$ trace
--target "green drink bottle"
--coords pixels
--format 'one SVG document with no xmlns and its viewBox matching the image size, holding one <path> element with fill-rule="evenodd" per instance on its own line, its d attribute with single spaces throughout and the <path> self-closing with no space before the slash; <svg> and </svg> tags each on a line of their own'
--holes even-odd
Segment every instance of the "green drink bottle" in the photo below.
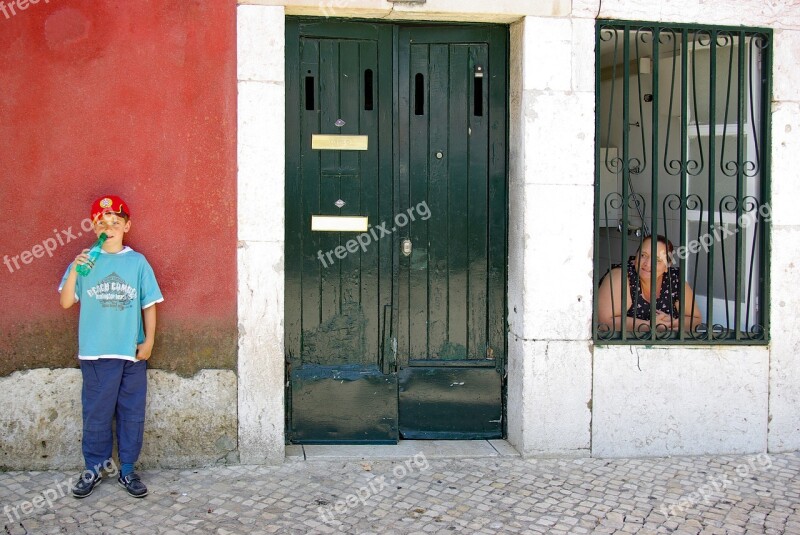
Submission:
<svg viewBox="0 0 800 535">
<path fill-rule="evenodd" d="M 88 253 L 89 260 L 88 263 L 78 265 L 76 268 L 77 273 L 82 276 L 87 276 L 93 267 L 98 258 L 101 253 L 102 247 L 107 238 L 106 233 L 101 233 L 97 240 L 93 245 Z"/>
</svg>

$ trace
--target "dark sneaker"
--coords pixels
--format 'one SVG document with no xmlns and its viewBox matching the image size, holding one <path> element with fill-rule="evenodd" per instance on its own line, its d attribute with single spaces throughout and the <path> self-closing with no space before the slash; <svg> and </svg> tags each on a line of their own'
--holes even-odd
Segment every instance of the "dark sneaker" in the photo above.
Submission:
<svg viewBox="0 0 800 535">
<path fill-rule="evenodd" d="M 148 488 L 141 482 L 140 478 L 135 472 L 125 477 L 120 476 L 118 479 L 119 484 L 126 489 L 131 496 L 138 498 L 142 498 L 148 494 Z"/>
<path fill-rule="evenodd" d="M 88 496 L 92 493 L 94 488 L 102 482 L 102 476 L 90 470 L 86 470 L 81 475 L 77 483 L 72 487 L 72 495 L 76 498 L 84 498 Z"/>
</svg>

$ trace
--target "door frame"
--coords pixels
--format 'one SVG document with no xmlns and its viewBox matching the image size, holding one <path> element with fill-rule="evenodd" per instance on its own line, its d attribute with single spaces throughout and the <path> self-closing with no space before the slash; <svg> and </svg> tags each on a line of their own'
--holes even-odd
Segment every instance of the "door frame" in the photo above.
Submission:
<svg viewBox="0 0 800 535">
<path fill-rule="evenodd" d="M 284 308 L 284 161 L 285 131 L 274 124 L 281 124 L 285 101 L 284 53 L 286 16 L 302 13 L 294 6 L 241 4 L 237 6 L 237 239 L 237 280 L 239 339 L 237 361 L 237 391 L 238 449 L 240 462 L 252 464 L 282 464 L 286 455 L 285 433 L 283 312 Z M 508 98 L 509 112 L 508 134 L 509 188 L 507 243 L 509 254 L 506 296 L 508 318 L 505 428 L 509 441 L 521 451 L 557 452 L 585 448 L 589 452 L 590 435 L 573 433 L 569 423 L 579 419 L 581 429 L 590 429 L 592 411 L 582 402 L 563 407 L 568 413 L 563 438 L 542 444 L 539 431 L 551 428 L 540 421 L 542 410 L 523 410 L 523 395 L 547 404 L 546 391 L 534 392 L 534 381 L 526 379 L 533 334 L 543 329 L 530 327 L 524 320 L 530 315 L 524 308 L 529 278 L 527 265 L 533 268 L 541 248 L 526 238 L 524 199 L 530 189 L 525 180 L 525 159 L 535 156 L 529 147 L 530 139 L 539 140 L 549 150 L 562 150 L 563 143 L 542 136 L 524 121 L 536 108 L 529 91 L 549 87 L 550 74 L 523 76 L 522 68 L 540 56 L 540 44 L 524 37 L 546 25 L 558 25 L 563 18 L 552 18 L 562 0 L 554 0 L 550 3 L 528 4 L 524 12 L 509 7 L 487 8 L 481 5 L 480 15 L 465 12 L 460 4 L 435 15 L 438 20 L 508 24 L 510 29 Z M 556 95 L 563 95 L 579 109 L 568 116 L 589 133 L 592 127 L 593 77 L 580 78 L 568 89 L 560 80 L 555 86 Z M 576 398 L 591 397 L 591 368 L 577 363 L 580 382 L 570 390 Z M 588 159 L 585 166 L 564 165 L 566 176 L 587 177 L 593 167 Z M 574 72 L 591 71 L 595 59 L 591 54 L 581 54 L 572 68 Z M 424 5 L 404 14 L 404 20 L 431 20 L 430 8 Z M 593 153 L 593 140 L 586 138 L 569 144 L 575 151 Z M 591 43 L 595 27 L 590 20 L 575 34 Z M 573 245 L 592 244 L 582 239 L 581 228 L 570 234 Z M 579 311 L 571 304 L 570 316 L 592 315 L 588 304 Z M 387 10 L 363 14 L 369 20 L 384 18 L 391 13 Z M 326 15 L 319 6 L 303 11 L 302 15 Z M 591 284 L 587 282 L 575 290 L 591 295 Z M 577 356 L 580 342 L 567 342 Z M 581 113 L 589 114 L 587 124 L 580 123 Z M 567 45 L 554 43 L 559 51 Z M 584 99 L 576 90 L 592 97 Z M 578 185 L 569 190 L 580 193 Z"/>
</svg>

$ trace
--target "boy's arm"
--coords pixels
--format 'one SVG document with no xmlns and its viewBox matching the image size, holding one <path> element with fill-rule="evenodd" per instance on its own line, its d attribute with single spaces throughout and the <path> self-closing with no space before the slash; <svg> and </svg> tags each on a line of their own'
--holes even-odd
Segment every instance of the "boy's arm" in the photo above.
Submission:
<svg viewBox="0 0 800 535">
<path fill-rule="evenodd" d="M 60 297 L 60 303 L 63 308 L 67 309 L 73 306 L 77 302 L 75 298 L 75 288 L 77 280 L 77 273 L 73 264 L 70 268 L 69 274 L 61 290 Z"/>
<path fill-rule="evenodd" d="M 144 342 L 138 344 L 136 356 L 137 360 L 148 360 L 150 357 L 153 349 L 156 326 L 156 305 L 154 304 L 143 310 L 143 314 L 145 338 Z"/>
<path fill-rule="evenodd" d="M 65 309 L 72 307 L 77 301 L 76 296 L 77 270 L 77 265 L 83 264 L 88 261 L 88 249 L 84 249 L 76 258 L 74 262 L 70 266 L 68 275 L 61 289 L 60 296 L 60 304 Z"/>
</svg>

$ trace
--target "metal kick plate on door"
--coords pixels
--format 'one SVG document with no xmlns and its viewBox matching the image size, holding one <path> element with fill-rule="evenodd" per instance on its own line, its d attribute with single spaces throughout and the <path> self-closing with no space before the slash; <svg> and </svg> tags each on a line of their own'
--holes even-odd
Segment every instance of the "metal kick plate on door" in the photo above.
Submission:
<svg viewBox="0 0 800 535">
<path fill-rule="evenodd" d="M 312 134 L 312 150 L 368 150 L 368 135 L 332 135 Z"/>
<path fill-rule="evenodd" d="M 347 232 L 366 232 L 368 229 L 368 218 L 363 216 L 334 216 L 312 215 L 311 226 L 311 231 Z"/>
</svg>

